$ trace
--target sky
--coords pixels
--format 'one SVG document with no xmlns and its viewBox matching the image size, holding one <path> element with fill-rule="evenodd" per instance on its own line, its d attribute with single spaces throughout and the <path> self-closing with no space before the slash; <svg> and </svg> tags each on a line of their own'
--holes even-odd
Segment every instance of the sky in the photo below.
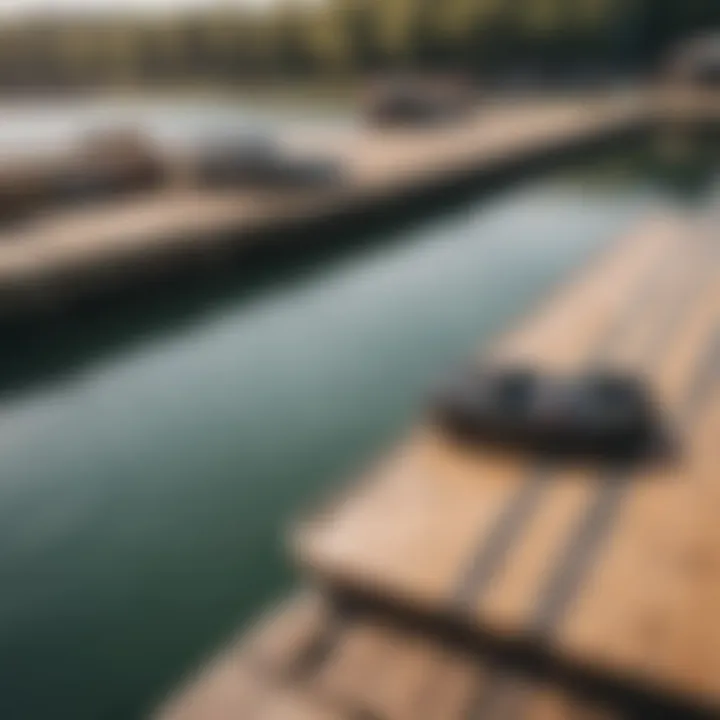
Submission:
<svg viewBox="0 0 720 720">
<path fill-rule="evenodd" d="M 278 0 L 0 0 L 0 16 L 14 16 L 27 14 L 46 13 L 56 14 L 115 13 L 122 11 L 134 13 L 161 12 L 176 12 L 181 9 L 212 6 L 247 7 L 262 7 Z M 294 0 L 300 2 L 305 0 Z"/>
</svg>

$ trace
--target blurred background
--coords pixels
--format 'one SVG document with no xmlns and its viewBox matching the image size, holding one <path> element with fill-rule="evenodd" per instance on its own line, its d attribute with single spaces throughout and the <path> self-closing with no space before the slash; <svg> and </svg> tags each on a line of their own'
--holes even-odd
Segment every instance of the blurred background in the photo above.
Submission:
<svg viewBox="0 0 720 720">
<path fill-rule="evenodd" d="M 717 21 L 717 5 L 711 0 L 627 0 L 523 0 L 511 3 L 500 0 L 450 0 L 440 3 L 421 0 L 157 0 L 112 3 L 101 0 L 28 0 L 2 3 L 2 37 L 0 61 L 0 86 L 8 92 L 133 88 L 142 89 L 217 85 L 234 88 L 260 83 L 307 81 L 339 84 L 347 92 L 347 80 L 366 72 L 391 67 L 463 67 L 492 83 L 587 82 L 654 69 L 676 41 L 712 27 Z"/>
<path fill-rule="evenodd" d="M 122 720 L 145 716 L 166 692 L 294 581 L 284 553 L 283 532 L 290 520 L 394 440 L 409 425 L 432 379 L 518 318 L 598 251 L 648 213 L 701 213 L 717 202 L 720 141 L 710 132 L 654 136 L 574 157 L 559 165 L 474 188 L 324 238 L 320 242 L 217 265 L 193 279 L 163 280 L 136 294 L 88 303 L 80 309 L 3 326 L 0 383 L 0 717 L 10 720 Z M 395 72 L 461 74 L 488 106 L 504 97 L 559 96 L 618 89 L 633 93 L 656 83 L 702 51 L 690 70 L 715 83 L 720 63 L 709 36 L 720 29 L 718 0 L 455 0 L 124 0 L 4 0 L 0 5 L 0 212 L 4 221 L 0 252 L 15 252 L 31 225 L 16 225 L 18 210 L 49 197 L 42 222 L 51 227 L 70 202 L 103 189 L 141 188 L 127 203 L 146 199 L 153 166 L 136 161 L 138 136 L 173 151 L 241 130 L 272 137 L 286 133 L 360 132 L 362 99 L 370 80 Z M 128 133 L 102 161 L 78 166 L 77 138 L 117 127 Z M 73 156 L 35 177 L 17 169 L 20 157 L 54 157 L 62 151 Z M 217 168 L 219 148 L 210 153 L 207 167 Z"/>
</svg>

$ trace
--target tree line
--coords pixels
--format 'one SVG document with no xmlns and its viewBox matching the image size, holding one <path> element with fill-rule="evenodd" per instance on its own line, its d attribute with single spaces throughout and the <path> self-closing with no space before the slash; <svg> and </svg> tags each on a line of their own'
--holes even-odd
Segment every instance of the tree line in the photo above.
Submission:
<svg viewBox="0 0 720 720">
<path fill-rule="evenodd" d="M 575 73 L 618 72 L 651 68 L 679 39 L 720 26 L 720 0 L 323 0 L 315 3 L 279 0 L 262 11 L 243 10 L 221 4 L 204 11 L 166 18 L 93 18 L 69 20 L 38 18 L 0 26 L 0 82 L 3 86 L 56 85 L 121 82 L 171 82 L 195 79 L 229 81 L 274 77 L 281 78 L 346 76 L 391 68 L 434 68 L 463 69 L 487 78 L 543 72 L 550 76 L 571 76 Z"/>
</svg>

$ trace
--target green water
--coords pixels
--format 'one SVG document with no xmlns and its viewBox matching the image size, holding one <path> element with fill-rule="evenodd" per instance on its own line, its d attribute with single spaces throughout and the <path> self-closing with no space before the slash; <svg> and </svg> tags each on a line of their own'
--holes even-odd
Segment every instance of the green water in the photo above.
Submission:
<svg viewBox="0 0 720 720">
<path fill-rule="evenodd" d="M 288 521 L 398 435 L 414 415 L 432 378 L 538 303 L 553 286 L 639 218 L 655 209 L 703 203 L 712 192 L 711 160 L 705 152 L 662 155 L 634 151 L 614 154 L 567 172 L 549 174 L 447 210 L 417 224 L 387 229 L 340 251 L 250 268 L 218 288 L 160 298 L 152 305 L 105 312 L 40 330 L 3 349 L 0 417 L 0 718 L 11 720 L 120 720 L 139 717 L 191 667 L 294 582 L 283 553 L 282 535 Z"/>
</svg>

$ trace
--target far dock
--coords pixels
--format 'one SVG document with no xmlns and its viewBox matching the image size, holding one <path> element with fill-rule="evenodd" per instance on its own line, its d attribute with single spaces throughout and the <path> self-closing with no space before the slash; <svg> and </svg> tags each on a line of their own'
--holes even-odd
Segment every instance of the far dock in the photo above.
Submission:
<svg viewBox="0 0 720 720">
<path fill-rule="evenodd" d="M 347 178 L 335 188 L 301 191 L 216 191 L 176 187 L 159 190 L 136 199 L 110 201 L 83 209 L 59 209 L 0 229 L 0 318 L 14 318 L 32 312 L 58 309 L 93 296 L 169 276 L 179 269 L 213 267 L 260 244 L 290 244 L 297 230 L 309 234 L 328 226 L 337 231 L 373 214 L 381 214 L 394 205 L 423 198 L 471 179 L 491 178 L 610 139 L 637 132 L 664 119 L 677 118 L 659 100 L 646 91 L 567 99 L 535 99 L 490 103 L 471 117 L 443 128 L 384 131 L 362 128 L 287 137 L 282 140 L 293 152 L 331 151 L 345 163 Z M 685 102 L 681 118 L 689 121 L 716 116 L 717 100 Z"/>
</svg>

